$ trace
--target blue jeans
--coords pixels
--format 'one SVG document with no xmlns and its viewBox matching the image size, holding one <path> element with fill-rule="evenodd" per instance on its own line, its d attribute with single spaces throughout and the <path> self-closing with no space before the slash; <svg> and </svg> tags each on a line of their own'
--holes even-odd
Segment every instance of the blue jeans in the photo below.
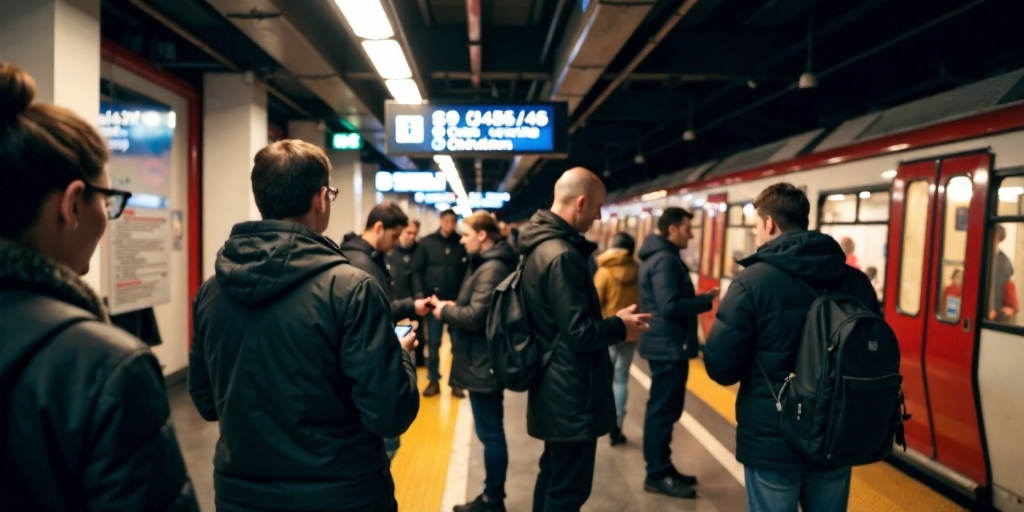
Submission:
<svg viewBox="0 0 1024 512">
<path fill-rule="evenodd" d="M 505 497 L 505 486 L 508 463 L 508 452 L 503 425 L 503 390 L 491 393 L 469 392 L 469 398 L 474 418 L 476 435 L 484 445 L 485 487 L 483 494 L 491 501 L 503 501 Z"/>
<path fill-rule="evenodd" d="M 755 469 L 748 466 L 745 470 L 746 488 L 749 512 L 797 512 L 798 502 L 802 510 L 809 512 L 843 512 L 847 510 L 852 472 L 849 467 L 830 471 L 801 473 L 797 472 L 783 472 Z"/>
<path fill-rule="evenodd" d="M 609 347 L 609 353 L 614 366 L 613 381 L 613 390 L 617 416 L 617 426 L 621 429 L 625 413 L 625 408 L 628 397 L 628 385 L 630 368 L 637 344 L 633 342 L 620 342 Z"/>
<path fill-rule="evenodd" d="M 671 443 L 674 426 L 683 414 L 689 367 L 688 361 L 683 361 L 649 361 L 651 376 L 651 383 L 644 424 L 643 452 L 646 463 L 647 478 L 651 481 L 659 480 L 671 474 L 675 471 L 671 458 Z"/>
<path fill-rule="evenodd" d="M 427 325 L 428 344 L 427 365 L 428 382 L 439 382 L 441 377 L 439 371 L 439 351 L 443 335 L 444 324 L 430 315 L 425 318 Z"/>
</svg>

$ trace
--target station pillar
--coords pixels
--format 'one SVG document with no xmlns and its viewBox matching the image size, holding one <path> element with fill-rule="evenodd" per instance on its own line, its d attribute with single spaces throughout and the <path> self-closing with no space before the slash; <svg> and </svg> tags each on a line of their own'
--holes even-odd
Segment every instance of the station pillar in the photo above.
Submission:
<svg viewBox="0 0 1024 512">
<path fill-rule="evenodd" d="M 36 101 L 53 103 L 70 109 L 95 125 L 100 113 L 100 0 L 0 0 L 0 62 L 8 62 L 24 70 L 32 76 L 36 83 Z M 98 293 L 105 294 L 101 255 L 104 244 L 100 244 L 93 255 L 89 272 L 83 279 Z"/>
<path fill-rule="evenodd" d="M 227 239 L 233 226 L 237 223 L 261 218 L 255 203 L 251 182 L 251 173 L 255 154 L 268 143 L 267 90 L 263 84 L 244 73 L 209 73 L 204 76 L 203 149 L 203 279 L 214 275 L 216 255 Z"/>
<path fill-rule="evenodd" d="M 325 130 L 324 126 L 321 122 L 309 120 L 294 120 L 288 122 L 287 127 L 288 138 L 300 140 L 314 145 L 325 150 Z"/>
<path fill-rule="evenodd" d="M 378 166 L 372 163 L 365 163 L 361 161 L 360 151 L 346 151 L 328 150 L 327 153 L 332 165 L 331 184 L 340 191 L 332 207 L 330 223 L 325 235 L 340 245 L 345 234 L 352 232 L 361 233 L 370 210 L 377 204 L 377 200 L 374 179 Z"/>
</svg>

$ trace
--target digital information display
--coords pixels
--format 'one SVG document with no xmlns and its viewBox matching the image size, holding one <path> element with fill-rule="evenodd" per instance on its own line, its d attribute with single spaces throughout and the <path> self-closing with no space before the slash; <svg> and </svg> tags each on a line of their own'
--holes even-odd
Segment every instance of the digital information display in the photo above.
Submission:
<svg viewBox="0 0 1024 512">
<path fill-rule="evenodd" d="M 503 155 L 532 154 L 565 155 L 567 151 L 568 116 L 566 103 L 494 104 L 400 104 L 389 101 L 386 105 L 387 142 L 386 151 L 389 156 L 428 156 L 438 154 L 481 157 Z"/>
</svg>

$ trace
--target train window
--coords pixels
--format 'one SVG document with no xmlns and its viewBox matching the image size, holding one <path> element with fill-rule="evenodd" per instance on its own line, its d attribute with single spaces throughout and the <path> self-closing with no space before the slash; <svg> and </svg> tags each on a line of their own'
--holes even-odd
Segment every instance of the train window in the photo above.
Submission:
<svg viewBox="0 0 1024 512">
<path fill-rule="evenodd" d="M 728 210 L 728 215 L 727 224 L 730 226 L 741 226 L 744 224 L 743 205 L 731 205 Z"/>
<path fill-rule="evenodd" d="M 742 268 L 737 261 L 751 254 L 757 249 L 753 232 L 754 219 L 756 212 L 751 203 L 745 205 L 733 205 L 729 207 L 728 222 L 725 235 L 725 249 L 724 254 L 725 264 L 723 270 L 724 277 L 734 278 Z"/>
<path fill-rule="evenodd" d="M 831 194 L 826 197 L 826 201 L 822 207 L 821 219 L 823 223 L 849 223 L 856 222 L 857 218 L 857 194 Z"/>
<path fill-rule="evenodd" d="M 969 221 L 969 207 L 973 191 L 973 184 L 967 176 L 958 176 L 950 179 L 946 185 L 943 226 L 941 259 L 939 268 L 940 276 L 936 298 L 935 312 L 939 320 L 950 323 L 958 323 L 963 312 L 961 305 L 964 268 L 967 248 L 967 237 Z"/>
<path fill-rule="evenodd" d="M 700 267 L 703 227 L 703 209 L 696 209 L 691 212 L 694 216 L 691 220 L 691 230 L 693 237 L 687 248 L 681 251 L 680 255 L 687 267 L 693 272 L 699 271 Z"/>
<path fill-rule="evenodd" d="M 857 220 L 861 222 L 886 222 L 889 220 L 890 198 L 890 193 L 887 191 L 863 191 L 858 194 L 859 199 L 858 214 Z"/>
<path fill-rule="evenodd" d="M 899 294 L 897 308 L 902 315 L 915 316 L 920 312 L 925 251 L 925 230 L 920 228 L 927 225 L 928 207 L 930 194 L 928 181 L 918 180 L 908 184 L 904 201 L 903 237 L 899 280 Z"/>
<path fill-rule="evenodd" d="M 714 232 L 714 212 L 705 211 L 702 215 L 704 220 L 701 255 L 700 259 L 701 265 L 701 274 L 708 277 L 718 277 L 713 268 L 713 264 L 711 256 L 713 252 L 713 247 L 712 240 Z"/>
<path fill-rule="evenodd" d="M 991 250 L 985 252 L 989 254 L 987 294 L 984 298 L 986 309 L 985 317 L 988 321 L 1007 325 L 1024 326 L 1024 321 L 1020 314 L 1019 290 L 1024 289 L 1024 272 L 1015 272 L 1019 268 L 1024 268 L 1024 223 L 1019 220 L 1024 214 L 1024 176 L 1017 175 L 1004 178 L 999 184 L 995 212 L 998 217 L 1015 217 L 1012 221 L 1008 219 L 999 220 L 989 229 Z"/>
<path fill-rule="evenodd" d="M 998 189 L 998 198 L 996 214 L 1000 216 L 1017 216 L 1024 215 L 1024 176 L 1011 176 L 1002 180 Z"/>
</svg>

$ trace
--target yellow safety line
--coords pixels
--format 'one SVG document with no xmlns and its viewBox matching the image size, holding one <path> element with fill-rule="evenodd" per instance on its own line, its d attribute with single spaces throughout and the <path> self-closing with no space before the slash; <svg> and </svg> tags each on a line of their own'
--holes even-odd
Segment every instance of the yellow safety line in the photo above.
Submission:
<svg viewBox="0 0 1024 512">
<path fill-rule="evenodd" d="M 401 512 L 431 512 L 439 510 L 444 489 L 458 409 L 458 400 L 452 397 L 447 382 L 451 361 L 450 345 L 446 335 L 440 351 L 441 394 L 428 398 L 421 396 L 418 416 L 410 428 L 401 438 L 401 445 L 392 463 L 391 469 L 396 489 L 396 498 Z M 428 384 L 425 369 L 418 370 L 418 382 L 421 393 Z"/>
<path fill-rule="evenodd" d="M 858 512 L 968 512 L 963 508 L 886 463 L 880 462 L 873 464 L 854 468 L 850 500 L 848 510 Z M 695 358 L 691 363 L 687 388 L 732 425 L 736 426 L 735 408 L 737 386 L 722 387 L 710 379 L 701 360 Z"/>
</svg>

